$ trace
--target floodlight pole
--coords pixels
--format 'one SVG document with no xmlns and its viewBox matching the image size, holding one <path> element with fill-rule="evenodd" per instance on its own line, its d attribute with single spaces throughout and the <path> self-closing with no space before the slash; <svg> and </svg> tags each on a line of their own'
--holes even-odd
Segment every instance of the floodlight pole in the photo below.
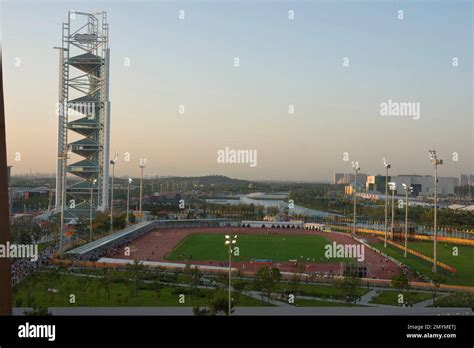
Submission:
<svg viewBox="0 0 474 348">
<path fill-rule="evenodd" d="M 231 311 L 231 265 L 232 247 L 232 243 L 233 242 L 229 243 L 229 275 L 228 273 L 229 278 L 228 297 L 228 314 L 230 317 Z"/>
<path fill-rule="evenodd" d="M 387 245 L 387 235 L 388 215 L 388 176 L 389 170 L 391 167 L 391 165 L 386 163 L 384 163 L 385 167 L 386 167 L 385 186 L 385 215 L 384 234 L 384 246 L 386 249 Z"/>
<path fill-rule="evenodd" d="M 145 167 L 146 163 L 146 159 L 140 159 L 140 165 L 139 163 L 140 171 L 140 198 L 139 207 L 140 219 L 142 216 L 142 207 L 143 189 L 143 171 Z"/>
<path fill-rule="evenodd" d="M 433 271 L 437 273 L 437 164 L 436 162 L 434 166 L 435 168 L 434 191 L 434 255 L 434 262 Z"/>
<path fill-rule="evenodd" d="M 232 315 L 231 314 L 231 276 L 232 246 L 234 244 L 236 244 L 237 240 L 237 235 L 235 235 L 232 239 L 229 235 L 225 235 L 225 245 L 228 245 L 229 261 L 228 286 L 228 316 Z"/>
<path fill-rule="evenodd" d="M 114 182 L 114 176 L 115 176 L 114 172 L 115 166 L 118 156 L 117 152 L 113 160 L 110 160 L 110 164 L 112 164 L 112 172 L 111 191 L 110 211 L 110 228 L 111 234 L 113 231 L 113 206 Z"/>
<path fill-rule="evenodd" d="M 437 184 L 438 180 L 437 175 L 437 165 L 443 164 L 443 160 L 437 158 L 436 150 L 430 150 L 429 152 L 432 163 L 434 167 L 434 175 L 435 173 L 434 182 L 434 218 L 433 245 L 434 250 L 433 253 L 433 272 L 437 273 Z"/>
<path fill-rule="evenodd" d="M 392 202 L 391 200 L 392 207 L 391 224 L 391 234 L 390 239 L 393 240 L 394 230 L 394 197 L 396 188 L 397 187 L 393 186 L 392 193 Z"/>
<path fill-rule="evenodd" d="M 353 225 L 353 229 L 352 233 L 353 237 L 355 236 L 356 232 L 356 203 L 357 183 L 357 174 L 360 169 L 358 165 L 358 164 L 357 160 L 356 162 L 352 162 L 355 174 L 354 177 L 354 185 L 353 204 L 353 220 L 354 218 Z"/>
<path fill-rule="evenodd" d="M 128 179 L 127 194 L 127 201 L 126 218 L 126 225 L 130 224 L 129 223 L 129 211 L 130 193 L 130 185 L 132 181 L 132 179 L 130 178 Z"/>
<path fill-rule="evenodd" d="M 408 227 L 408 194 L 410 190 L 411 192 L 411 186 L 405 185 L 404 183 L 405 192 L 406 190 L 405 217 L 405 236 L 404 255 L 405 259 L 407 256 L 407 245 Z"/>
</svg>

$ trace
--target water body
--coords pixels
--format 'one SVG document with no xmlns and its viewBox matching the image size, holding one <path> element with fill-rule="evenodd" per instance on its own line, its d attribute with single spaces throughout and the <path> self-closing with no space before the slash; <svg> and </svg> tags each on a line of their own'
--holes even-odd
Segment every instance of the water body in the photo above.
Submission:
<svg viewBox="0 0 474 348">
<path fill-rule="evenodd" d="M 282 200 L 276 199 L 272 199 L 268 200 L 251 198 L 246 195 L 236 196 L 236 199 L 206 199 L 207 203 L 221 204 L 225 205 L 229 204 L 232 205 L 245 204 L 249 205 L 251 204 L 263 206 L 266 209 L 273 207 L 278 207 L 282 212 L 287 206 L 288 208 L 288 203 Z M 340 216 L 337 214 L 329 213 L 322 211 L 306 208 L 295 204 L 293 209 L 289 209 L 289 215 L 296 215 L 300 214 L 314 217 L 335 216 Z"/>
</svg>

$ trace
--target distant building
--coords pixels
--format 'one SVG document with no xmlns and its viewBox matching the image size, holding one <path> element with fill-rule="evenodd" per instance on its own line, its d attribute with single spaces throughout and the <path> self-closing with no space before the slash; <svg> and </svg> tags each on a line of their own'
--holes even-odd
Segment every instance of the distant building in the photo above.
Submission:
<svg viewBox="0 0 474 348">
<path fill-rule="evenodd" d="M 467 186 L 469 185 L 473 186 L 474 184 L 474 175 L 461 174 L 460 182 L 460 186 Z"/>
<path fill-rule="evenodd" d="M 367 179 L 365 185 L 367 186 L 365 187 L 367 192 L 385 192 L 385 185 L 386 177 L 381 175 L 370 175 L 366 177 L 368 178 Z M 388 180 L 390 183 L 390 177 L 389 175 Z"/>
<path fill-rule="evenodd" d="M 350 173 L 349 174 L 339 173 L 335 173 L 334 176 L 334 184 L 341 184 L 348 185 L 354 182 L 354 174 Z M 357 182 L 360 183 L 364 183 L 364 186 L 367 179 L 367 175 L 366 174 L 358 173 L 357 176 Z"/>
<path fill-rule="evenodd" d="M 181 194 L 174 192 L 164 192 L 162 193 L 156 193 L 152 195 L 151 200 L 154 202 L 164 204 L 174 204 L 172 205 L 178 204 L 181 199 L 184 198 Z"/>
<path fill-rule="evenodd" d="M 354 183 L 350 183 L 352 184 L 346 186 L 345 189 L 345 194 L 348 195 L 353 195 L 354 191 Z M 365 190 L 365 186 L 363 183 L 357 182 L 357 192 L 364 192 Z"/>
<path fill-rule="evenodd" d="M 428 196 L 432 196 L 434 193 L 434 177 L 430 175 L 425 176 L 419 175 L 400 175 L 396 176 L 392 176 L 390 181 L 396 183 L 397 187 L 396 194 L 403 194 L 404 190 L 402 184 L 404 183 L 408 185 L 413 187 L 413 195 L 415 196 L 419 195 Z M 454 188 L 459 184 L 459 179 L 454 177 L 438 177 L 438 195 L 445 196 L 454 194 Z"/>
</svg>

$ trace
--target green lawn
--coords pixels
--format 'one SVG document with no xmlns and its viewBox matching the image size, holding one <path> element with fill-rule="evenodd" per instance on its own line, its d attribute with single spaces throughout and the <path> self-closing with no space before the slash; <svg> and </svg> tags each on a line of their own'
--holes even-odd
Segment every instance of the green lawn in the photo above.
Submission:
<svg viewBox="0 0 474 348">
<path fill-rule="evenodd" d="M 310 296 L 324 298 L 339 299 L 344 297 L 344 296 L 340 289 L 332 285 L 306 284 L 301 284 L 298 288 L 296 292 L 292 290 L 290 284 L 281 283 L 278 285 L 278 289 L 287 293 L 295 293 L 299 295 L 306 296 Z M 364 288 L 358 288 L 357 291 L 360 297 L 362 296 L 371 290 Z"/>
<path fill-rule="evenodd" d="M 467 246 L 458 246 L 442 243 L 438 243 L 438 260 L 444 262 L 457 269 L 457 273 L 453 274 L 450 272 L 438 267 L 439 270 L 446 274 L 446 284 L 467 285 L 474 286 L 474 248 Z M 409 253 L 406 259 L 403 255 L 403 250 L 397 248 L 389 245 L 385 249 L 382 242 L 376 242 L 373 246 L 407 265 L 428 277 L 432 276 L 432 263 L 421 259 Z M 416 241 L 416 242 L 411 241 L 408 245 L 409 248 L 420 252 L 430 257 L 433 256 L 433 242 Z M 453 253 L 453 247 L 457 247 L 459 255 L 454 257 Z"/>
<path fill-rule="evenodd" d="M 371 303 L 389 305 L 395 306 L 399 305 L 398 298 L 399 294 L 403 294 L 403 301 L 407 302 L 416 303 L 431 299 L 433 298 L 433 294 L 425 292 L 410 292 L 410 295 L 404 292 L 393 290 L 383 291 L 379 293 L 376 297 L 372 298 Z"/>
<path fill-rule="evenodd" d="M 187 288 L 178 289 L 168 286 L 161 287 L 160 297 L 158 299 L 153 284 L 141 284 L 137 296 L 131 296 L 131 288 L 129 284 L 122 282 L 112 283 L 110 287 L 110 296 L 108 300 L 102 280 L 98 279 L 62 275 L 58 279 L 51 281 L 49 275 L 36 273 L 31 276 L 14 288 L 14 296 L 13 305 L 17 307 L 29 307 L 33 304 L 28 302 L 28 287 L 32 301 L 37 305 L 48 307 L 76 307 L 80 306 L 101 307 L 119 307 L 136 306 L 165 307 L 182 307 L 207 306 L 209 296 L 217 290 L 199 289 L 199 295 L 185 294 L 185 304 L 179 302 L 179 294 L 185 292 Z M 242 295 L 238 295 L 237 307 L 269 306 L 265 302 Z M 74 294 L 76 303 L 72 305 L 69 301 L 70 294 Z M 57 289 L 60 293 L 53 293 L 46 290 L 50 288 Z"/>
<path fill-rule="evenodd" d="M 438 296 L 435 302 L 435 306 L 444 307 L 463 307 L 470 308 L 474 309 L 474 293 L 458 292 L 460 293 L 454 293 L 447 296 L 440 297 Z"/>
<path fill-rule="evenodd" d="M 292 305 L 299 307 L 366 307 L 360 305 L 349 303 L 340 302 L 326 301 L 320 300 L 300 299 L 295 299 L 295 301 Z"/>
<path fill-rule="evenodd" d="M 348 260 L 341 258 L 333 258 L 328 261 L 324 256 L 325 249 L 325 245 L 332 243 L 327 237 L 312 235 L 257 235 L 243 234 L 238 236 L 236 245 L 239 249 L 240 256 L 232 256 L 232 261 L 249 261 L 252 259 L 268 259 L 278 262 L 288 262 L 289 259 L 308 260 L 318 262 L 340 262 Z M 167 260 L 173 260 L 228 261 L 228 250 L 224 243 L 224 235 L 218 234 L 204 234 L 199 233 L 189 235 L 173 250 L 166 257 Z"/>
</svg>

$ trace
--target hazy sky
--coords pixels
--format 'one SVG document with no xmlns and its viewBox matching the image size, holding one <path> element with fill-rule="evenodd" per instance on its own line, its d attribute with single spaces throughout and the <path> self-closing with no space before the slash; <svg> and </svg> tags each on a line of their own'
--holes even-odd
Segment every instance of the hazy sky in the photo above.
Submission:
<svg viewBox="0 0 474 348">
<path fill-rule="evenodd" d="M 110 149 L 121 154 L 116 169 L 116 175 L 137 175 L 139 157 L 148 158 L 147 175 L 194 175 L 221 174 L 239 178 L 260 179 L 329 180 L 335 172 L 350 172 L 351 164 L 343 161 L 343 152 L 358 160 L 364 174 L 383 173 L 382 155 L 386 155 L 393 164 L 393 174 L 432 173 L 427 150 L 434 146 L 445 163 L 440 169 L 440 176 L 458 176 L 473 169 L 473 3 L 468 1 L 329 1 L 189 1 L 185 2 L 71 1 L 3 1 L 2 6 L 2 35 L 8 157 L 16 173 L 34 172 L 53 173 L 56 165 L 57 122 L 55 111 L 58 90 L 58 52 L 52 48 L 60 45 L 62 22 L 66 20 L 68 10 L 88 12 L 107 10 L 110 27 L 111 66 L 110 91 L 112 128 Z M 257 167 L 246 164 L 221 164 L 217 162 L 217 150 L 226 148 L 257 150 Z M 380 116 L 380 104 L 389 101 L 420 103 L 420 118 Z M 124 152 L 131 153 L 131 162 L 123 162 Z M 185 104 L 185 115 L 178 114 L 179 104 Z M 177 18 L 180 9 L 185 10 L 185 20 Z M 295 105 L 295 114 L 288 114 L 289 104 Z M 21 152 L 21 161 L 14 161 L 15 152 Z M 349 58 L 349 67 L 343 67 L 343 57 Z M 240 67 L 233 66 L 235 56 L 240 59 Z M 288 19 L 288 10 L 294 10 L 294 19 Z M 453 56 L 458 58 L 459 66 L 453 67 Z M 404 19 L 398 19 L 399 10 L 403 10 Z M 124 65 L 125 57 L 130 59 L 130 67 Z M 453 151 L 458 153 L 458 161 L 453 161 Z M 19 57 L 22 65 L 14 66 Z"/>
</svg>

